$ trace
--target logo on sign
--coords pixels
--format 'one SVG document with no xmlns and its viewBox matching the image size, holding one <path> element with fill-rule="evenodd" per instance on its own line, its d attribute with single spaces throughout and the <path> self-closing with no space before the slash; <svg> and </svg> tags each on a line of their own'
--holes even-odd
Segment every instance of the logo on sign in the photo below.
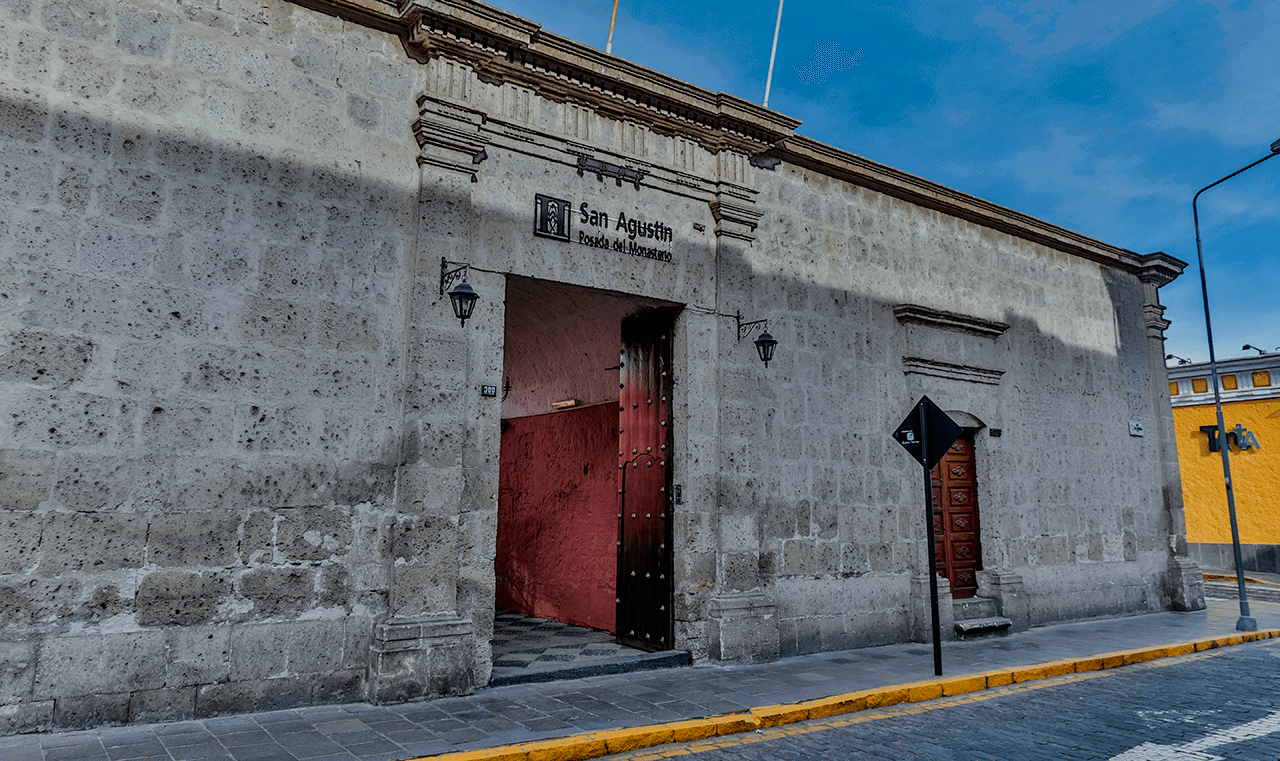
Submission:
<svg viewBox="0 0 1280 761">
<path fill-rule="evenodd" d="M 570 241 L 570 230 L 571 216 L 570 205 L 568 201 L 538 194 L 535 197 L 535 209 L 534 234 L 539 236 L 552 238 L 564 241 Z"/>
</svg>

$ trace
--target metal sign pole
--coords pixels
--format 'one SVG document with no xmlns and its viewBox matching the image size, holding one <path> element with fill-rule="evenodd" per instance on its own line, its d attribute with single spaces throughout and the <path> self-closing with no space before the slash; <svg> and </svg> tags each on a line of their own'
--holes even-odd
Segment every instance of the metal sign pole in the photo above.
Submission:
<svg viewBox="0 0 1280 761">
<path fill-rule="evenodd" d="M 931 600 L 932 634 L 935 675 L 942 676 L 942 654 L 941 650 L 935 539 L 933 516 L 931 469 L 929 465 L 930 439 L 926 407 L 923 403 L 918 406 L 918 411 L 922 450 L 925 454 L 922 464 L 925 495 L 929 583 Z"/>
</svg>

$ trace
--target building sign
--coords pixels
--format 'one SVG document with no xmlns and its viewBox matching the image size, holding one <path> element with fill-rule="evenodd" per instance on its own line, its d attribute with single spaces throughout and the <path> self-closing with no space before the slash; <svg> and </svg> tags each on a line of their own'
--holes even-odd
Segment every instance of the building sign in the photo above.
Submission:
<svg viewBox="0 0 1280 761">
<path fill-rule="evenodd" d="M 534 235 L 553 238 L 564 241 L 570 241 L 570 232 L 571 216 L 570 205 L 568 201 L 537 194 L 535 198 L 535 214 Z"/>
<path fill-rule="evenodd" d="M 1262 449 L 1254 433 L 1237 423 L 1234 429 L 1226 433 L 1226 439 L 1228 447 L 1234 445 L 1238 449 L 1243 451 L 1252 448 Z M 1220 439 L 1217 425 L 1200 426 L 1200 431 L 1206 434 L 1208 438 L 1209 452 L 1220 452 Z"/>
<path fill-rule="evenodd" d="M 534 235 L 573 242 L 594 248 L 667 262 L 672 261 L 673 230 L 665 222 L 633 213 L 629 217 L 626 212 L 592 208 L 588 202 L 582 202 L 576 211 L 571 210 L 569 201 L 536 194 Z M 575 217 L 578 224 L 577 235 L 571 234 L 570 226 Z"/>
</svg>

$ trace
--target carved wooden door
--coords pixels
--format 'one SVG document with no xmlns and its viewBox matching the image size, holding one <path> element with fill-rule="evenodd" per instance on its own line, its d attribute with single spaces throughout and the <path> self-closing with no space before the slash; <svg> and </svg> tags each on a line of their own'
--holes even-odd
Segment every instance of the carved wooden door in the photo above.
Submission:
<svg viewBox="0 0 1280 761">
<path fill-rule="evenodd" d="M 670 348 L 671 315 L 665 310 L 655 310 L 623 321 L 620 363 L 618 521 L 617 639 L 620 643 L 648 650 L 665 650 L 673 647 L 671 523 L 669 511 L 671 487 Z"/>
<path fill-rule="evenodd" d="M 950 581 L 953 598 L 958 599 L 973 597 L 977 590 L 976 571 L 981 569 L 978 524 L 978 507 L 972 432 L 968 432 L 955 442 L 932 472 L 935 555 L 939 573 Z"/>
</svg>

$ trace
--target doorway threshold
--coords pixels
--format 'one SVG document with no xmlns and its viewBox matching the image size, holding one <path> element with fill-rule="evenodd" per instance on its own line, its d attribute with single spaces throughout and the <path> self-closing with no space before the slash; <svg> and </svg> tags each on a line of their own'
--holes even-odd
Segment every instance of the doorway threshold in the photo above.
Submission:
<svg viewBox="0 0 1280 761">
<path fill-rule="evenodd" d="M 583 678 L 592 676 L 686 666 L 690 663 L 689 653 L 682 651 L 647 652 L 618 644 L 611 633 L 498 609 L 495 618 L 492 646 L 494 663 L 490 687 Z"/>
</svg>

